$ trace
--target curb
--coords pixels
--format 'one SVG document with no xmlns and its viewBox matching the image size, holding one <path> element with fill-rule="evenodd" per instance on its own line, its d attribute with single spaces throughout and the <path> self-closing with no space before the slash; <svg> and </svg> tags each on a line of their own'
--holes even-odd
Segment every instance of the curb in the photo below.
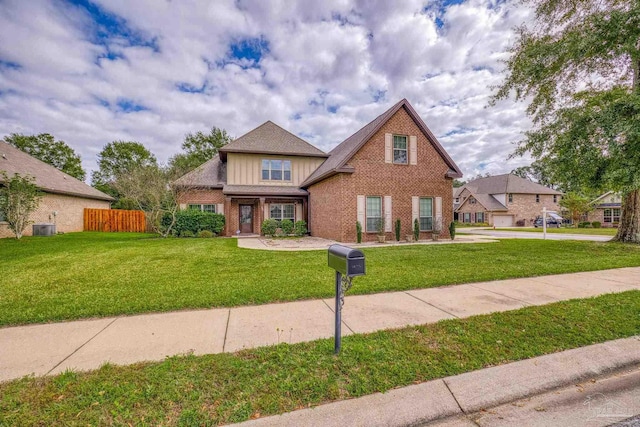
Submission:
<svg viewBox="0 0 640 427">
<path fill-rule="evenodd" d="M 245 427 L 290 426 L 414 426 L 433 421 L 462 416 L 569 385 L 585 379 L 620 370 L 640 364 L 640 335 L 555 353 L 418 384 L 357 398 L 248 421 L 236 425 Z"/>
</svg>

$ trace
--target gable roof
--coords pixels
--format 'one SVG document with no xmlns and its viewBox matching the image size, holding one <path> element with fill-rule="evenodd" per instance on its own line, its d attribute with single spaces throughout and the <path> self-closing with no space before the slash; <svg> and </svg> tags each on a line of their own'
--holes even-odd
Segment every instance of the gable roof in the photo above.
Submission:
<svg viewBox="0 0 640 427">
<path fill-rule="evenodd" d="M 354 172 L 353 168 L 349 167 L 347 163 L 360 149 L 365 143 L 369 141 L 380 128 L 398 111 L 402 108 L 404 108 L 420 129 L 427 137 L 437 151 L 450 168 L 448 176 L 452 178 L 458 178 L 462 177 L 462 173 L 456 164 L 449 156 L 441 145 L 407 100 L 403 99 L 338 145 L 329 154 L 329 158 L 318 168 L 302 183 L 301 187 L 307 187 L 340 172 Z"/>
<path fill-rule="evenodd" d="M 114 201 L 114 198 L 63 172 L 49 164 L 42 161 L 18 149 L 3 141 L 0 141 L 0 171 L 4 171 L 8 177 L 18 174 L 22 176 L 29 176 L 33 177 L 38 188 L 44 192 L 61 194 L 93 199 L 109 201 Z"/>
<path fill-rule="evenodd" d="M 533 182 L 527 179 L 511 174 L 504 174 L 481 178 L 468 182 L 462 188 L 468 188 L 472 193 L 479 194 L 505 194 L 509 193 L 522 194 L 542 194 L 561 195 L 561 192 Z"/>
<path fill-rule="evenodd" d="M 226 184 L 226 163 L 223 163 L 220 159 L 220 157 L 217 153 L 213 158 L 174 181 L 174 185 L 207 188 L 223 188 L 224 184 Z"/>
<path fill-rule="evenodd" d="M 245 153 L 268 154 L 297 156 L 328 157 L 327 154 L 307 142 L 270 121 L 268 121 L 224 146 L 220 150 L 221 161 L 226 162 L 226 153 Z"/>
</svg>

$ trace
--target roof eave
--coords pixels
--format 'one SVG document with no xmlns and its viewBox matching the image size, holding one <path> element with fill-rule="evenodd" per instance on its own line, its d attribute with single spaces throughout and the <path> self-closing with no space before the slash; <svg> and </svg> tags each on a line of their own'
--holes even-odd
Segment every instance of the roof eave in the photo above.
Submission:
<svg viewBox="0 0 640 427">
<path fill-rule="evenodd" d="M 302 157 L 311 157 L 328 158 L 330 154 L 324 153 L 301 153 L 297 152 L 289 153 L 280 152 L 263 150 L 254 150 L 232 149 L 219 149 L 221 160 L 226 160 L 226 153 L 252 154 L 275 155 L 285 156 Z"/>
<path fill-rule="evenodd" d="M 95 195 L 91 195 L 80 193 L 66 191 L 47 188 L 39 187 L 39 190 L 46 193 L 55 194 L 65 195 L 84 198 L 96 200 L 100 200 L 105 201 L 114 202 L 116 199 L 112 197 L 105 194 L 104 196 Z"/>
</svg>

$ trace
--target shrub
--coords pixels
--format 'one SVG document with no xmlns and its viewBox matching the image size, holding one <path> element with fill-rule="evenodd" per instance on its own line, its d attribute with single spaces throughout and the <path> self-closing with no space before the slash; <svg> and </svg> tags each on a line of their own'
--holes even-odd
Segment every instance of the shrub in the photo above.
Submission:
<svg viewBox="0 0 640 427">
<path fill-rule="evenodd" d="M 360 222 L 358 221 L 357 220 L 356 225 L 357 243 L 361 243 L 362 241 L 362 226 Z"/>
<path fill-rule="evenodd" d="M 376 222 L 376 227 L 377 233 L 380 237 L 381 236 L 385 235 L 385 221 L 383 218 L 379 218 Z"/>
<path fill-rule="evenodd" d="M 201 238 L 210 238 L 214 237 L 214 233 L 208 230 L 202 230 L 197 233 L 196 237 Z"/>
<path fill-rule="evenodd" d="M 206 229 L 216 235 L 220 234 L 224 227 L 225 221 L 224 215 L 208 212 L 204 212 L 194 209 L 180 210 L 176 214 L 176 219 L 173 230 L 174 235 L 183 236 L 183 232 L 188 231 L 194 236 L 199 232 Z M 162 227 L 166 229 L 171 224 L 171 215 L 167 213 L 162 217 Z"/>
<path fill-rule="evenodd" d="M 523 219 L 521 219 L 516 221 L 516 226 L 520 227 L 524 227 L 525 225 L 525 220 Z"/>
<path fill-rule="evenodd" d="M 591 228 L 591 223 L 587 221 L 588 222 L 581 222 L 578 224 L 578 228 Z"/>
<path fill-rule="evenodd" d="M 418 219 L 416 218 L 414 221 L 414 230 L 413 228 L 414 241 L 419 241 L 420 233 L 420 227 Z"/>
<path fill-rule="evenodd" d="M 395 223 L 395 233 L 396 241 L 400 241 L 401 229 L 401 220 L 399 219 L 397 219 Z"/>
<path fill-rule="evenodd" d="M 455 222 L 451 222 L 449 226 L 449 231 L 451 240 L 454 240 L 456 232 L 456 224 Z"/>
<path fill-rule="evenodd" d="M 287 219 L 281 220 L 280 227 L 283 235 L 287 236 L 291 234 L 292 234 L 294 228 L 294 224 L 291 220 Z"/>
<path fill-rule="evenodd" d="M 294 232 L 295 236 L 300 237 L 304 236 L 307 232 L 307 223 L 304 221 L 300 220 L 295 222 L 294 227 L 293 234 Z"/>
<path fill-rule="evenodd" d="M 261 228 L 262 233 L 266 236 L 274 236 L 276 233 L 278 227 L 278 223 L 276 220 L 272 219 L 267 219 L 263 221 Z"/>
<path fill-rule="evenodd" d="M 195 235 L 192 231 L 188 230 L 184 230 L 180 232 L 179 236 L 182 237 L 187 238 L 191 238 L 195 236 Z"/>
<path fill-rule="evenodd" d="M 601 222 L 597 221 L 593 221 L 595 222 L 591 222 L 593 223 L 591 224 L 593 228 L 601 228 Z"/>
</svg>

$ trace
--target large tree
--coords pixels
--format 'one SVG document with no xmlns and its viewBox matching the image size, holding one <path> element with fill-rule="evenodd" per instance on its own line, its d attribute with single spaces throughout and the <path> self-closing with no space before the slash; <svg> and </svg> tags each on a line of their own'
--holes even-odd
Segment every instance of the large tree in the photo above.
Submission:
<svg viewBox="0 0 640 427">
<path fill-rule="evenodd" d="M 175 154 L 169 161 L 170 168 L 178 175 L 182 175 L 194 169 L 214 157 L 223 146 L 231 142 L 231 138 L 224 129 L 220 129 L 214 126 L 208 133 L 199 132 L 186 134 L 182 147 L 184 153 Z"/>
<path fill-rule="evenodd" d="M 553 179 L 563 183 L 567 190 L 580 190 L 586 188 L 596 191 L 612 190 L 623 194 L 623 208 L 616 241 L 640 243 L 640 3 L 633 0 L 522 0 L 536 9 L 533 24 L 518 28 L 516 41 L 511 50 L 512 55 L 507 62 L 506 77 L 498 89 L 492 102 L 514 95 L 517 100 L 529 103 L 527 111 L 533 121 L 533 127 L 519 144 L 516 154 L 528 152 L 548 166 Z"/>
<path fill-rule="evenodd" d="M 115 141 L 106 145 L 98 155 L 98 170 L 92 172 L 92 185 L 96 188 L 119 199 L 120 197 L 115 185 L 116 180 L 121 176 L 125 176 L 136 168 L 150 166 L 157 166 L 157 161 L 154 155 L 145 147 L 141 143 L 129 141 Z"/>
<path fill-rule="evenodd" d="M 54 137 L 48 133 L 44 133 L 37 135 L 24 135 L 15 133 L 3 138 L 6 142 L 15 147 L 40 160 L 51 165 L 64 172 L 82 181 L 86 178 L 86 174 L 82 167 L 80 156 L 69 146 L 65 142 L 60 140 L 56 141 Z"/>
</svg>

